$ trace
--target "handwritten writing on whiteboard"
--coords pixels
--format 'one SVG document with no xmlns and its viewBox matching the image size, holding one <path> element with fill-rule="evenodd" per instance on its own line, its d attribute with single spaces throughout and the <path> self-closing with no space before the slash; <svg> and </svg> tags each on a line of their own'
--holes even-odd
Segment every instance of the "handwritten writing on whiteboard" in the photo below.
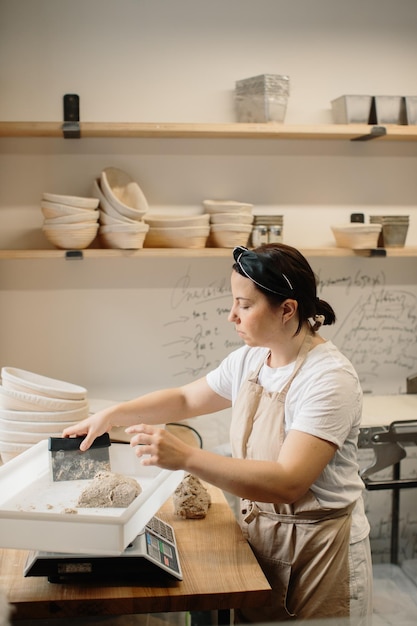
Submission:
<svg viewBox="0 0 417 626">
<path fill-rule="evenodd" d="M 338 322 L 333 326 L 324 326 L 322 335 L 326 338 L 331 339 L 353 363 L 359 375 L 364 391 L 379 394 L 405 393 L 407 376 L 417 371 L 417 285 L 388 284 L 384 271 L 380 267 L 369 273 L 361 268 L 354 271 L 328 269 L 318 271 L 318 295 L 332 305 L 336 312 Z M 192 266 L 184 269 L 173 282 L 173 287 L 169 290 L 166 311 L 158 331 L 161 335 L 159 339 L 165 357 L 169 363 L 167 369 L 173 385 L 183 384 L 203 375 L 217 366 L 228 353 L 243 345 L 227 318 L 232 301 L 230 285 L 230 270 L 205 280 Z"/>
<path fill-rule="evenodd" d="M 234 329 L 233 325 L 227 319 L 232 300 L 230 285 L 230 274 L 226 277 L 221 277 L 202 287 L 195 287 L 191 285 L 190 269 L 183 274 L 177 279 L 170 296 L 170 313 L 169 318 L 163 325 L 164 338 L 162 346 L 174 367 L 170 368 L 175 379 L 182 378 L 187 382 L 204 375 L 209 371 L 217 366 L 228 353 L 242 344 Z"/>
<path fill-rule="evenodd" d="M 378 272 L 372 275 L 359 271 L 352 275 L 347 274 L 342 276 L 328 277 L 319 282 L 320 297 L 326 299 L 335 308 L 338 320 L 335 326 L 326 334 L 352 362 L 358 372 L 364 391 L 379 394 L 404 393 L 406 389 L 406 377 L 417 370 L 417 291 L 416 286 L 386 285 L 383 272 Z"/>
</svg>

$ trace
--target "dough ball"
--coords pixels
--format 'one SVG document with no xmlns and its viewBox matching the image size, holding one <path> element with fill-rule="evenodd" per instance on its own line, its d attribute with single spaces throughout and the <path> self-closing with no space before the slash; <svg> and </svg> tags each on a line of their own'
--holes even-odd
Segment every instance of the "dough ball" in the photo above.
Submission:
<svg viewBox="0 0 417 626">
<path fill-rule="evenodd" d="M 106 471 L 99 471 L 95 476 L 91 483 L 81 492 L 77 503 L 77 507 L 82 508 L 91 508 L 96 507 L 100 508 L 121 507 L 126 508 L 141 493 L 142 489 L 138 482 L 134 479 L 123 475 Z"/>
<path fill-rule="evenodd" d="M 200 519 L 205 517 L 211 504 L 211 499 L 210 495 L 198 478 L 188 473 L 176 489 L 173 495 L 174 509 L 175 514 L 184 518 L 195 519 Z"/>
</svg>

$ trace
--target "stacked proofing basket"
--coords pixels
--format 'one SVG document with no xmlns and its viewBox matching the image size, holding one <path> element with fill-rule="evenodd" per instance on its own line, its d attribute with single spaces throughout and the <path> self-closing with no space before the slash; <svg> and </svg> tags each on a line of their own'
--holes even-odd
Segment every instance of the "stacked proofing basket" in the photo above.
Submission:
<svg viewBox="0 0 417 626">
<path fill-rule="evenodd" d="M 148 203 L 144 194 L 138 184 L 125 171 L 112 167 L 107 167 L 101 173 L 100 178 L 95 180 L 93 184 L 93 195 L 99 200 L 100 210 L 100 220 L 99 237 L 104 247 L 122 249 L 141 249 L 149 227 L 142 219 L 148 210 Z"/>
<path fill-rule="evenodd" d="M 52 436 L 61 438 L 63 429 L 87 417 L 89 412 L 89 408 L 86 389 L 76 385 L 47 377 L 24 370 L 11 367 L 3 367 L 1 371 L 2 384 L 0 388 L 0 452 L 2 463 L 6 462 L 42 440 Z"/>
<path fill-rule="evenodd" d="M 253 215 L 252 213 L 253 205 L 247 203 L 230 200 L 204 200 L 203 205 L 205 210 L 210 216 L 210 236 L 207 245 L 213 247 L 217 247 L 232 248 L 239 245 L 246 246 L 248 243 L 252 229 Z"/>
<path fill-rule="evenodd" d="M 99 213 L 97 209 L 98 205 L 98 199 L 47 193 L 42 193 L 41 208 L 44 218 L 42 230 L 47 240 L 59 249 L 86 249 L 94 240 L 98 230 L 98 221 Z"/>
</svg>

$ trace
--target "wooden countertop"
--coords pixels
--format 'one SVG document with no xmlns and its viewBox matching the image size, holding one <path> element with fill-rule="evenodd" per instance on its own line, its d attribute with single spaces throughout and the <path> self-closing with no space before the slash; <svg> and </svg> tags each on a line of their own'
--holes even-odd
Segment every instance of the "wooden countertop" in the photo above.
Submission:
<svg viewBox="0 0 417 626">
<path fill-rule="evenodd" d="M 222 492 L 217 488 L 209 487 L 212 503 L 206 518 L 201 520 L 185 520 L 174 515 L 172 499 L 166 502 L 157 515 L 174 526 L 183 574 L 183 581 L 174 581 L 164 576 L 156 585 L 147 586 L 139 581 L 138 586 L 110 584 L 105 583 L 53 584 L 43 577 L 22 577 L 28 551 L 5 549 L 0 550 L 0 586 L 5 592 L 10 603 L 15 606 L 14 620 L 106 615 L 126 615 L 138 613 L 181 611 L 198 611 L 261 606 L 269 601 L 270 587 L 239 527 Z"/>
</svg>

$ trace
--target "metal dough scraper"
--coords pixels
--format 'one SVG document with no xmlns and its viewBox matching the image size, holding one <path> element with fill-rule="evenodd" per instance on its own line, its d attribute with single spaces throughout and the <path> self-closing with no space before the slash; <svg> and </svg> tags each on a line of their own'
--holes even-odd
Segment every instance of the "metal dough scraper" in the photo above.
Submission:
<svg viewBox="0 0 417 626">
<path fill-rule="evenodd" d="M 89 479 L 94 478 L 95 474 L 101 470 L 110 471 L 110 459 L 109 448 L 111 444 L 109 434 L 105 433 L 95 439 L 91 446 L 87 451 L 83 452 L 78 448 L 85 437 L 72 437 L 68 438 L 50 437 L 48 448 L 50 452 L 51 468 L 52 478 L 54 482 L 63 481 Z"/>
</svg>

